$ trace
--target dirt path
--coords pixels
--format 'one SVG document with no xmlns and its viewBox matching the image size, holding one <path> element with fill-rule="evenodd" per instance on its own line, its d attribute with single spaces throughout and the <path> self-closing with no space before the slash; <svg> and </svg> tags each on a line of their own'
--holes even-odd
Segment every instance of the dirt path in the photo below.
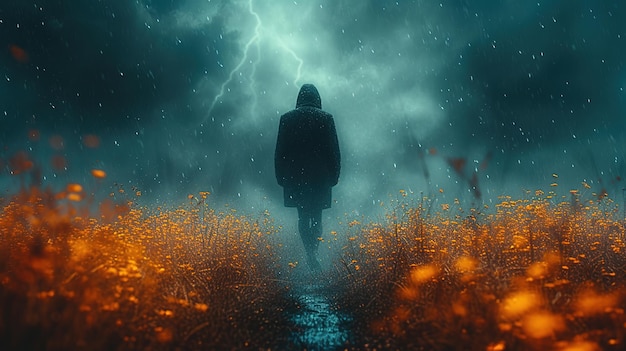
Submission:
<svg viewBox="0 0 626 351">
<path fill-rule="evenodd" d="M 350 316 L 338 311 L 333 302 L 329 291 L 327 285 L 314 282 L 304 282 L 293 287 L 292 296 L 299 301 L 300 308 L 293 312 L 290 318 L 296 327 L 292 335 L 293 341 L 295 345 L 301 345 L 302 349 L 311 350 L 344 350 L 349 342 L 351 337 L 349 328 L 351 320 Z"/>
</svg>

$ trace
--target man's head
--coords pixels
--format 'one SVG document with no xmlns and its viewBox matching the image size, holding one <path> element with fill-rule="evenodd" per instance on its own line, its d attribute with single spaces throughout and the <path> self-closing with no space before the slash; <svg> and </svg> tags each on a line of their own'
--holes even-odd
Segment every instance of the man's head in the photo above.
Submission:
<svg viewBox="0 0 626 351">
<path fill-rule="evenodd" d="M 298 95 L 297 99 L 296 108 L 307 106 L 316 108 L 321 109 L 321 99 L 318 91 L 313 84 L 304 84 L 301 88 Z"/>
</svg>

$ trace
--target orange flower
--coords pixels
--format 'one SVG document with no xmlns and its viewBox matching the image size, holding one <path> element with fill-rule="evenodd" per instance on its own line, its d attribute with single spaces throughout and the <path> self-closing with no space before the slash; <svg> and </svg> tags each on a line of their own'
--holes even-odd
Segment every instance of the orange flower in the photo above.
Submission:
<svg viewBox="0 0 626 351">
<path fill-rule="evenodd" d="M 102 171 L 104 170 L 97 169 L 93 169 L 91 172 L 92 176 L 99 179 L 102 179 L 106 177 L 106 172 Z"/>
</svg>

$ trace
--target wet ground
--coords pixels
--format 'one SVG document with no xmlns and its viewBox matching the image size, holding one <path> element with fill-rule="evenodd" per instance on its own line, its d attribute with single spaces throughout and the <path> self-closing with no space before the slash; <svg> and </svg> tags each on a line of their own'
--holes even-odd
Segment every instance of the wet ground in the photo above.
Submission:
<svg viewBox="0 0 626 351">
<path fill-rule="evenodd" d="M 291 296 L 299 302 L 299 306 L 290 317 L 295 326 L 292 335 L 292 341 L 295 346 L 305 350 L 345 350 L 350 342 L 351 337 L 350 332 L 351 317 L 339 311 L 333 301 L 333 295 L 328 284 L 313 281 L 294 284 Z"/>
</svg>

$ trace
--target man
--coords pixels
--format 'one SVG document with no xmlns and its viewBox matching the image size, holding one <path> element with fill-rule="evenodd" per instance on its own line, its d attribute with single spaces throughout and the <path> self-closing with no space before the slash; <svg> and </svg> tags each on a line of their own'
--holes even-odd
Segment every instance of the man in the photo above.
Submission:
<svg viewBox="0 0 626 351">
<path fill-rule="evenodd" d="M 298 211 L 298 230 L 306 251 L 308 264 L 312 270 L 320 270 L 320 265 L 317 259 L 317 248 L 322 235 L 322 210 L 331 207 L 332 187 L 338 183 L 340 168 L 340 154 L 333 116 L 322 109 L 320 96 L 315 86 L 311 84 L 304 84 L 301 88 L 298 95 L 295 109 L 288 112 L 281 116 L 275 153 L 275 171 L 278 184 L 284 188 L 284 206 L 289 207 L 296 207 Z"/>
</svg>

